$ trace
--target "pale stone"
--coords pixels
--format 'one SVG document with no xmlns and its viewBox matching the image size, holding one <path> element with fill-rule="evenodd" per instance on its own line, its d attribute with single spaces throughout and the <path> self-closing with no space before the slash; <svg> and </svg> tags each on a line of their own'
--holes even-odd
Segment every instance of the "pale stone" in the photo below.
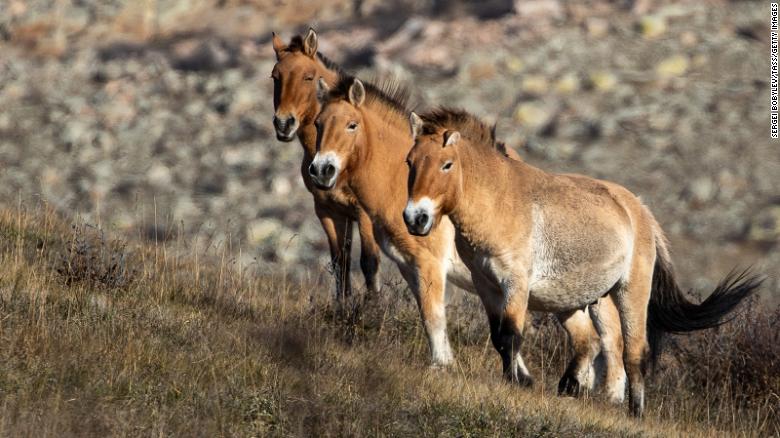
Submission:
<svg viewBox="0 0 780 438">
<path fill-rule="evenodd" d="M 549 88 L 547 79 L 541 75 L 529 75 L 524 77 L 521 84 L 521 89 L 525 92 L 532 94 L 539 95 L 544 94 Z"/>
<path fill-rule="evenodd" d="M 653 15 L 647 15 L 639 19 L 639 30 L 644 37 L 649 39 L 658 37 L 659 36 L 666 32 L 667 28 L 666 20 L 663 16 Z"/>
<path fill-rule="evenodd" d="M 685 56 L 679 55 L 675 55 L 661 61 L 656 68 L 657 75 L 662 78 L 669 78 L 681 76 L 688 70 L 689 62 Z"/>
<path fill-rule="evenodd" d="M 170 185 L 172 180 L 172 176 L 171 172 L 169 168 L 163 164 L 159 163 L 154 163 L 147 172 L 147 179 L 150 184 L 160 187 L 165 187 Z"/>
<path fill-rule="evenodd" d="M 562 94 L 569 94 L 578 91 L 580 87 L 580 83 L 579 79 L 577 75 L 572 73 L 567 73 L 558 80 L 555 84 L 555 90 Z"/>
<path fill-rule="evenodd" d="M 590 74 L 589 78 L 590 82 L 595 90 L 602 91 L 609 91 L 614 89 L 618 82 L 617 77 L 613 73 L 605 71 L 598 71 Z"/>
</svg>

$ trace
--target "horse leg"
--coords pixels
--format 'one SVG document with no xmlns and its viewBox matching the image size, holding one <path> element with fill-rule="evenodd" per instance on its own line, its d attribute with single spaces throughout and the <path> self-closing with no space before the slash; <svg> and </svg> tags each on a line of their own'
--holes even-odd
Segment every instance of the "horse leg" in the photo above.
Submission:
<svg viewBox="0 0 780 438">
<path fill-rule="evenodd" d="M 559 395 L 563 394 L 577 396 L 593 390 L 597 372 L 594 362 L 599 354 L 600 348 L 598 335 L 588 314 L 584 309 L 561 313 L 556 315 L 568 334 L 574 354 L 563 376 L 559 382 L 558 389 Z"/>
<path fill-rule="evenodd" d="M 627 372 L 629 387 L 629 410 L 636 417 L 642 417 L 644 409 L 644 379 L 649 351 L 646 329 L 647 319 L 647 312 L 652 283 L 653 266 L 655 254 L 643 254 L 640 250 L 635 250 L 629 278 L 627 282 L 614 292 L 614 296 L 620 316 L 624 342 L 624 362 Z"/>
<path fill-rule="evenodd" d="M 443 263 L 432 258 L 422 258 L 417 261 L 414 272 L 407 272 L 403 269 L 400 270 L 412 289 L 417 302 L 430 347 L 433 366 L 445 366 L 453 363 L 453 355 L 447 335 L 447 327 L 445 303 L 445 273 Z"/>
<path fill-rule="evenodd" d="M 352 221 L 346 216 L 340 215 L 328 210 L 320 208 L 315 204 L 315 212 L 320 221 L 328 240 L 331 257 L 331 266 L 333 270 L 336 281 L 336 286 L 335 297 L 339 303 L 342 301 L 343 297 L 351 295 L 350 273 L 351 255 L 352 225 Z"/>
<path fill-rule="evenodd" d="M 365 210 L 359 209 L 358 216 L 358 229 L 361 241 L 361 247 L 360 266 L 365 279 L 367 288 L 372 295 L 376 295 L 380 292 L 379 276 L 380 248 L 375 239 L 373 228 L 373 224 Z"/>
<path fill-rule="evenodd" d="M 601 342 L 601 355 L 606 363 L 606 369 L 605 390 L 610 402 L 617 404 L 622 404 L 625 398 L 626 374 L 623 364 L 623 341 L 620 323 L 620 318 L 612 296 L 609 295 L 600 299 L 589 307 L 590 314 L 598 332 Z"/>
<path fill-rule="evenodd" d="M 524 362 L 521 353 L 522 337 L 527 315 L 527 289 L 519 286 L 525 286 L 525 281 L 520 282 L 516 281 L 510 282 L 516 285 L 509 290 L 495 290 L 485 281 L 476 276 L 472 275 L 472 279 L 485 308 L 489 320 L 491 339 L 494 347 L 501 356 L 504 378 L 510 382 L 529 387 L 533 385 L 533 379 Z M 510 298 L 504 305 L 504 297 Z"/>
</svg>

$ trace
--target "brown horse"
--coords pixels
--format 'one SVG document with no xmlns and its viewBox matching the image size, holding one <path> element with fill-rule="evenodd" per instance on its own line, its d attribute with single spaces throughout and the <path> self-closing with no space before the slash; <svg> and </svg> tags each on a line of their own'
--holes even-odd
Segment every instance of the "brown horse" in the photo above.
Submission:
<svg viewBox="0 0 780 438">
<path fill-rule="evenodd" d="M 305 186 L 313 195 L 315 212 L 326 234 L 330 249 L 332 267 L 336 278 L 336 298 L 350 293 L 351 242 L 353 222 L 357 222 L 361 243 L 361 253 L 360 264 L 368 289 L 375 293 L 379 291 L 378 273 L 380 258 L 380 250 L 373 234 L 373 226 L 369 217 L 359 206 L 354 195 L 346 185 L 339 182 L 333 190 L 323 191 L 313 186 L 308 176 L 308 169 L 316 152 L 316 131 L 313 122 L 320 109 L 317 97 L 317 81 L 321 78 L 334 84 L 342 73 L 338 66 L 317 52 L 318 38 L 314 30 L 310 29 L 305 37 L 296 36 L 287 45 L 274 33 L 272 41 L 277 61 L 273 68 L 271 76 L 274 82 L 274 113 L 273 123 L 278 141 L 290 142 L 297 136 L 303 148 L 301 171 Z"/>
<path fill-rule="evenodd" d="M 415 143 L 407 158 L 409 166 L 408 199 L 404 217 L 410 233 L 417 236 L 435 234 L 440 227 L 456 226 L 456 249 L 468 266 L 491 321 L 491 335 L 508 371 L 526 373 L 519 351 L 527 309 L 560 313 L 582 308 L 607 295 L 617 303 L 625 347 L 624 361 L 628 371 L 630 412 L 641 417 L 644 407 L 644 375 L 645 361 L 661 332 L 686 332 L 720 325 L 738 304 L 758 288 L 761 281 L 744 273 L 726 277 L 706 300 L 698 305 L 687 301 L 675 282 L 665 236 L 648 208 L 631 192 L 616 184 L 579 175 L 550 174 L 520 161 L 509 159 L 494 148 L 474 126 L 476 119 L 463 112 L 443 109 L 419 117 L 413 114 L 410 119 Z M 591 313 L 598 313 L 598 308 L 591 307 Z"/>
<path fill-rule="evenodd" d="M 385 253 L 395 261 L 414 294 L 417 301 L 435 364 L 449 364 L 453 359 L 447 335 L 444 296 L 446 279 L 468 291 L 475 292 L 469 272 L 459 258 L 454 248 L 455 238 L 454 229 L 445 217 L 427 238 L 411 236 L 407 231 L 402 214 L 407 198 L 406 186 L 409 173 L 403 161 L 413 141 L 407 123 L 406 94 L 403 89 L 392 84 L 379 88 L 352 78 L 343 77 L 335 86 L 329 87 L 326 81 L 320 81 L 322 109 L 315 123 L 318 128 L 318 148 L 310 170 L 313 183 L 324 190 L 331 189 L 339 179 L 347 183 L 373 221 L 376 235 Z M 567 309 L 558 316 L 571 337 L 575 355 L 559 386 L 564 391 L 591 388 L 592 361 L 599 352 L 599 338 L 586 311 Z M 618 361 L 606 361 L 614 375 L 624 375 L 621 360 L 622 343 L 620 337 L 606 332 L 602 339 L 608 342 L 604 350 Z M 618 377 L 612 379 L 616 386 L 608 389 L 611 397 L 623 399 L 624 385 Z M 604 320 L 608 317 L 611 301 L 604 305 Z M 613 304 L 614 319 L 610 320 L 619 323 Z"/>
</svg>

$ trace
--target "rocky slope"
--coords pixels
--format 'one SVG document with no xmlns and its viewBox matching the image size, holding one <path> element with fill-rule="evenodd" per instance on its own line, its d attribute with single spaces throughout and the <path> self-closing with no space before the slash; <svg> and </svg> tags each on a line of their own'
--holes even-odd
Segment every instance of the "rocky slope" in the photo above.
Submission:
<svg viewBox="0 0 780 438">
<path fill-rule="evenodd" d="M 405 4 L 412 2 L 326 1 L 312 7 L 301 1 L 280 7 L 269 1 L 14 1 L 0 5 L 0 198 L 5 203 L 45 202 L 99 224 L 161 240 L 183 237 L 204 246 L 240 242 L 242 262 L 317 271 L 325 265 L 326 246 L 298 172 L 301 151 L 297 143 L 281 144 L 272 136 L 271 29 L 287 38 L 311 24 L 320 31 L 320 50 L 362 76 L 391 75 L 411 83 L 420 108 L 437 104 L 458 105 L 498 123 L 498 134 L 532 163 L 549 170 L 583 173 L 619 182 L 642 196 L 669 234 L 678 267 L 687 286 L 709 288 L 734 265 L 753 265 L 771 276 L 765 292 L 775 301 L 780 292 L 776 271 L 780 261 L 780 153 L 769 137 L 768 10 L 759 2 L 569 2 L 550 0 Z"/>
</svg>

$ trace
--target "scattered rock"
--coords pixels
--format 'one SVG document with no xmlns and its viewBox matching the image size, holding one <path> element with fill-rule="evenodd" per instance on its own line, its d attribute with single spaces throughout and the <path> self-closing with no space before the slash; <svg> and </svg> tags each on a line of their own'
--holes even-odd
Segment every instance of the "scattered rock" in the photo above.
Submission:
<svg viewBox="0 0 780 438">
<path fill-rule="evenodd" d="M 558 80 L 555 84 L 555 90 L 562 94 L 570 94 L 575 92 L 579 90 L 580 86 L 580 82 L 579 78 L 576 74 L 572 73 L 567 73 Z"/>
<path fill-rule="evenodd" d="M 525 70 L 525 65 L 522 59 L 514 56 L 509 56 L 505 58 L 504 63 L 506 67 L 509 72 L 514 73 L 520 73 Z"/>
<path fill-rule="evenodd" d="M 246 233 L 249 244 L 254 245 L 260 245 L 264 243 L 269 239 L 278 234 L 283 229 L 283 225 L 279 220 L 271 218 L 261 218 L 253 221 L 248 224 L 246 229 Z"/>
<path fill-rule="evenodd" d="M 533 96 L 540 96 L 546 93 L 549 87 L 547 79 L 542 75 L 528 75 L 523 78 L 521 85 L 521 90 L 526 93 Z"/>
<path fill-rule="evenodd" d="M 515 0 L 515 12 L 521 17 L 530 21 L 541 20 L 555 20 L 562 19 L 565 13 L 562 4 L 557 0 Z"/>
<path fill-rule="evenodd" d="M 675 55 L 661 61 L 656 68 L 656 73 L 660 78 L 665 79 L 671 78 L 683 75 L 688 70 L 689 64 L 688 58 L 681 55 Z"/>
<path fill-rule="evenodd" d="M 554 117 L 554 113 L 547 105 L 531 102 L 527 102 L 525 103 L 521 103 L 515 110 L 515 119 L 520 123 L 522 127 L 531 131 L 540 131 L 550 123 Z"/>
<path fill-rule="evenodd" d="M 699 39 L 695 33 L 691 31 L 686 31 L 681 34 L 680 39 L 681 44 L 685 47 L 690 48 L 695 46 L 699 43 Z"/>
<path fill-rule="evenodd" d="M 650 39 L 658 37 L 666 32 L 667 28 L 666 20 L 663 16 L 657 15 L 647 15 L 640 18 L 638 24 L 639 31 L 643 37 Z"/>
<path fill-rule="evenodd" d="M 172 181 L 172 176 L 171 172 L 169 168 L 163 164 L 159 163 L 154 163 L 147 172 L 147 179 L 149 183 L 155 186 L 160 188 L 169 187 Z"/>
<path fill-rule="evenodd" d="M 237 57 L 238 49 L 225 41 L 216 39 L 210 39 L 203 41 L 196 39 L 189 39 L 180 42 L 172 46 L 169 55 L 171 59 L 171 63 L 176 69 L 187 71 L 218 71 L 227 68 L 235 67 L 237 64 Z"/>
<path fill-rule="evenodd" d="M 603 18 L 597 17 L 591 17 L 585 20 L 585 28 L 588 35 L 594 38 L 600 38 L 605 36 L 609 33 L 610 29 L 609 22 Z"/>
<path fill-rule="evenodd" d="M 717 188 L 712 180 L 707 177 L 699 177 L 691 182 L 688 188 L 691 199 L 698 204 L 702 204 L 712 200 L 716 193 Z"/>
<path fill-rule="evenodd" d="M 605 92 L 613 90 L 618 83 L 617 75 L 607 71 L 597 71 L 590 74 L 588 78 L 589 80 L 589 84 L 593 89 L 598 91 Z"/>
<path fill-rule="evenodd" d="M 755 216 L 751 222 L 748 234 L 750 240 L 761 242 L 776 242 L 780 241 L 780 205 L 773 205 L 762 210 Z"/>
</svg>

